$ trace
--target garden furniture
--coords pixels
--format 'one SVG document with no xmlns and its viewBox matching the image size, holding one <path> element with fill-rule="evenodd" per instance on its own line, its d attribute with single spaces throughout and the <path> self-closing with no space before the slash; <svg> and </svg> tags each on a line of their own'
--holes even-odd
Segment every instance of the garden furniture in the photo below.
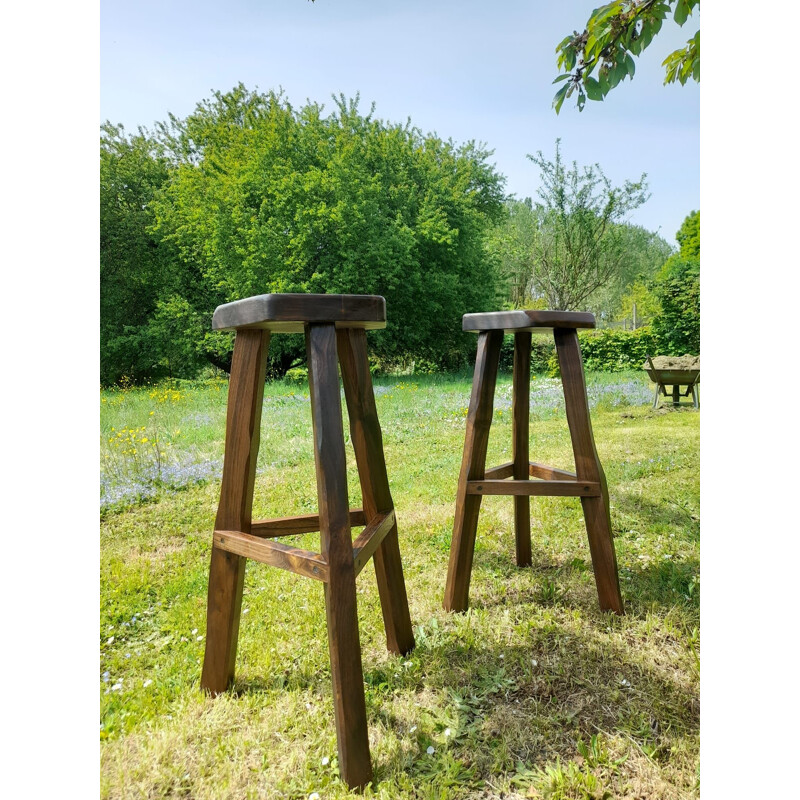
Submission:
<svg viewBox="0 0 800 800">
<path fill-rule="evenodd" d="M 221 494 L 213 537 L 208 594 L 206 649 L 200 685 L 214 694 L 225 691 L 233 681 L 246 559 L 252 559 L 320 581 L 324 588 L 340 774 L 351 788 L 360 788 L 372 781 L 356 599 L 356 576 L 372 556 L 374 562 L 389 651 L 405 655 L 414 645 L 398 541 L 395 513 L 389 486 L 367 355 L 366 331 L 386 327 L 385 299 L 375 295 L 265 294 L 218 306 L 213 316 L 212 329 L 236 331 L 229 387 L 225 449 Z M 272 333 L 305 332 L 319 514 L 252 521 L 252 505 L 268 346 Z M 341 401 L 337 362 L 340 366 L 361 488 L 363 509 L 349 509 Z M 321 553 L 311 552 L 272 540 L 280 537 L 320 530 Z M 353 542 L 350 532 L 353 526 L 366 526 Z"/>
<path fill-rule="evenodd" d="M 607 483 L 594 443 L 577 328 L 595 328 L 595 317 L 590 313 L 537 310 L 514 310 L 463 315 L 463 331 L 478 333 L 476 364 L 466 425 L 466 434 L 458 489 L 444 604 L 446 611 L 465 611 L 468 606 L 468 594 L 481 499 L 486 495 L 509 495 L 514 496 L 516 551 L 516 564 L 521 567 L 531 565 L 530 496 L 580 497 L 584 514 L 600 607 L 622 615 L 623 609 L 610 519 Z M 575 473 L 529 461 L 529 425 L 531 336 L 535 333 L 553 333 L 564 392 L 566 413 L 575 461 Z M 513 461 L 489 469 L 485 466 L 501 344 L 506 333 L 514 334 L 512 421 Z"/>
</svg>

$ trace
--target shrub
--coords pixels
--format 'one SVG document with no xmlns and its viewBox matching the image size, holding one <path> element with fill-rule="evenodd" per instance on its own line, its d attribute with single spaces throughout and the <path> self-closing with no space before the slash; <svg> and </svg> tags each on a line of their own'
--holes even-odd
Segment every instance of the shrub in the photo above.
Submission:
<svg viewBox="0 0 800 800">
<path fill-rule="evenodd" d="M 532 337 L 531 350 L 531 372 L 544 374 L 551 372 L 551 359 L 555 359 L 555 346 L 552 336 L 533 333 Z M 503 341 L 500 357 L 500 370 L 511 372 L 513 368 L 514 335 L 506 335 Z"/>
<path fill-rule="evenodd" d="M 621 371 L 640 368 L 647 356 L 656 354 L 659 350 L 659 342 L 649 325 L 633 331 L 614 329 L 604 329 L 579 332 L 579 337 L 584 367 L 587 371 Z M 557 359 L 554 352 L 549 363 L 549 371 L 551 375 L 559 375 Z"/>
</svg>

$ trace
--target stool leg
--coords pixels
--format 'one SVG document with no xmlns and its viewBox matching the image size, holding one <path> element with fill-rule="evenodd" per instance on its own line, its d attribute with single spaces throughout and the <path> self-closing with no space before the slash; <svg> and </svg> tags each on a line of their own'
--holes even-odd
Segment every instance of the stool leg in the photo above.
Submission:
<svg viewBox="0 0 800 800">
<path fill-rule="evenodd" d="M 485 472 L 485 463 L 490 429 L 493 412 L 493 403 L 503 331 L 485 331 L 478 334 L 476 362 L 466 426 L 466 434 L 457 494 L 454 525 L 443 607 L 449 611 L 465 611 L 468 606 L 468 595 L 481 495 L 466 495 L 467 481 L 483 479 Z"/>
<path fill-rule="evenodd" d="M 611 527 L 608 492 L 605 476 L 596 451 L 590 418 L 583 367 L 576 329 L 555 329 L 554 335 L 564 391 L 566 412 L 573 448 L 578 480 L 600 482 L 602 493 L 600 497 L 581 497 L 587 530 L 600 607 L 620 614 L 624 613 L 619 583 L 616 558 Z"/>
<path fill-rule="evenodd" d="M 354 559 L 351 539 L 341 403 L 338 377 L 336 333 L 334 324 L 309 324 L 306 329 L 311 407 L 312 415 L 322 551 L 329 564 L 329 580 L 325 585 L 325 600 L 339 760 L 342 778 L 352 788 L 362 788 L 372 780 L 357 612 Z"/>
<path fill-rule="evenodd" d="M 515 333 L 513 370 L 512 421 L 514 480 L 526 480 L 530 478 L 529 435 L 530 367 L 531 343 L 531 332 Z M 514 496 L 516 562 L 519 567 L 531 566 L 530 496 Z"/>
<path fill-rule="evenodd" d="M 221 494 L 215 525 L 215 530 L 228 530 L 250 533 L 252 519 L 252 504 L 259 439 L 267 354 L 270 335 L 266 330 L 241 330 L 236 336 L 229 384 L 225 448 Z M 215 694 L 225 691 L 233 682 L 246 558 L 212 547 L 208 592 L 206 642 L 201 687 Z"/>
<path fill-rule="evenodd" d="M 351 437 L 358 467 L 364 513 L 368 521 L 373 519 L 377 513 L 389 512 L 394 506 L 390 491 L 384 455 L 382 435 L 377 413 L 367 355 L 366 331 L 362 329 L 340 329 L 337 333 L 338 350 L 343 384 L 350 422 Z M 399 547 L 396 521 L 379 546 L 373 557 L 389 651 L 399 654 L 407 654 L 414 646 L 414 642 Z"/>
</svg>

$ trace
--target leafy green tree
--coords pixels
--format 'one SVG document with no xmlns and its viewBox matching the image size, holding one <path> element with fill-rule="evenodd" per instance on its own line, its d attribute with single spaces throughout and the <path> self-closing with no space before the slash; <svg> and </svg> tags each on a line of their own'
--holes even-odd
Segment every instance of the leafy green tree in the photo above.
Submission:
<svg viewBox="0 0 800 800">
<path fill-rule="evenodd" d="M 593 293 L 620 274 L 625 258 L 625 237 L 621 223 L 629 213 L 648 199 L 645 173 L 637 182 L 626 181 L 622 187 L 613 186 L 598 164 L 579 169 L 575 161 L 569 169 L 561 159 L 560 140 L 556 140 L 555 161 L 547 161 L 539 150 L 538 156 L 528 156 L 540 169 L 542 185 L 538 193 L 540 201 L 535 206 L 538 234 L 533 241 L 532 284 L 537 295 L 544 297 L 549 308 L 564 310 L 576 310 L 582 308 Z"/>
<path fill-rule="evenodd" d="M 660 313 L 661 307 L 658 298 L 647 284 L 640 280 L 636 280 L 622 297 L 614 319 L 618 321 L 630 322 L 633 331 L 652 322 L 655 317 Z"/>
<path fill-rule="evenodd" d="M 553 82 L 563 84 L 552 101 L 557 114 L 565 100 L 575 94 L 578 110 L 583 110 L 586 100 L 602 101 L 608 93 L 626 78 L 633 78 L 635 71 L 634 56 L 639 56 L 650 44 L 661 29 L 663 21 L 670 15 L 680 27 L 700 4 L 700 0 L 615 0 L 594 10 L 588 20 L 584 31 L 565 37 L 556 48 L 559 70 L 563 72 Z M 700 34 L 699 29 L 684 47 L 669 54 L 662 64 L 666 69 L 664 84 L 679 82 L 684 85 L 689 78 L 700 82 Z"/>
<path fill-rule="evenodd" d="M 616 232 L 619 238 L 619 247 L 623 254 L 617 269 L 610 279 L 595 291 L 587 301 L 586 307 L 604 321 L 615 319 L 633 319 L 632 303 L 637 302 L 637 327 L 653 315 L 657 302 L 650 291 L 650 284 L 667 259 L 676 249 L 656 232 L 651 232 L 640 226 L 622 222 L 617 227 Z M 628 313 L 624 312 L 623 306 L 627 307 Z"/>
<path fill-rule="evenodd" d="M 490 255 L 496 262 L 501 294 L 498 302 L 514 307 L 531 307 L 536 298 L 533 283 L 533 257 L 535 240 L 539 234 L 537 216 L 530 197 L 522 201 L 510 199 L 505 202 L 505 213 L 502 219 L 491 231 L 487 240 L 487 249 Z"/>
<path fill-rule="evenodd" d="M 169 165 L 163 149 L 143 131 L 128 137 L 123 127 L 105 123 L 101 129 L 100 166 L 100 242 L 101 382 L 111 383 L 125 376 L 138 380 L 158 372 L 146 330 L 148 319 L 155 310 L 158 299 L 174 283 L 174 254 L 169 246 L 158 241 L 148 229 L 154 220 L 152 206 L 155 195 L 168 179 Z"/>
<path fill-rule="evenodd" d="M 693 211 L 684 221 L 676 236 L 681 250 L 669 258 L 665 263 L 655 282 L 655 291 L 661 306 L 661 312 L 654 321 L 653 327 L 667 355 L 700 354 L 700 211 Z"/>
<path fill-rule="evenodd" d="M 491 308 L 495 301 L 495 275 L 484 246 L 485 232 L 502 214 L 503 179 L 486 160 L 490 153 L 471 142 L 460 146 L 421 133 L 410 125 L 391 124 L 359 112 L 358 101 L 340 97 L 327 117 L 316 103 L 295 110 L 280 94 L 251 92 L 241 85 L 230 92 L 214 94 L 183 121 L 173 117 L 159 128 L 162 143 L 176 165 L 157 202 L 156 232 L 175 247 L 183 262 L 194 264 L 215 293 L 214 304 L 269 292 L 375 293 L 387 297 L 388 329 L 373 336 L 373 352 L 387 360 L 407 355 L 444 364 L 463 358 L 465 346 L 458 322 L 463 312 Z M 285 371 L 302 352 L 301 338 L 275 337 L 270 361 L 275 372 Z M 213 309 L 211 293 L 199 298 L 193 309 L 206 315 Z M 227 341 L 209 335 L 202 347 L 224 351 Z"/>
</svg>

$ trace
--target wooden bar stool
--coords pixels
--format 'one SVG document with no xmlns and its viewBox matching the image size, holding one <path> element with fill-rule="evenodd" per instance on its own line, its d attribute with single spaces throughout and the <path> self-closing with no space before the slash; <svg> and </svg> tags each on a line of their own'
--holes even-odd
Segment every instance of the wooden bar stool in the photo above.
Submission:
<svg viewBox="0 0 800 800">
<path fill-rule="evenodd" d="M 373 556 L 389 651 L 404 655 L 414 644 L 400 555 L 394 506 L 390 492 L 367 355 L 366 330 L 386 327 L 385 299 L 378 296 L 340 295 L 267 294 L 219 306 L 214 313 L 212 329 L 236 331 L 229 387 L 224 464 L 220 500 L 213 538 L 208 595 L 206 644 L 201 686 L 215 694 L 225 691 L 233 682 L 246 559 L 252 559 L 323 582 L 324 588 L 340 771 L 343 779 L 351 788 L 360 788 L 372 781 L 356 601 L 356 576 Z M 319 515 L 252 521 L 252 505 L 268 345 L 272 332 L 305 332 L 308 362 Z M 341 370 L 362 494 L 363 509 L 349 509 L 337 356 Z M 271 538 L 315 531 L 321 532 L 321 554 L 278 543 Z M 367 526 L 353 542 L 351 526 Z"/>
<path fill-rule="evenodd" d="M 466 436 L 458 488 L 444 605 L 448 611 L 465 611 L 468 606 L 468 593 L 480 505 L 483 495 L 514 495 L 516 551 L 516 562 L 519 567 L 531 565 L 530 496 L 580 497 L 586 524 L 600 607 L 622 615 L 623 608 L 610 520 L 607 484 L 594 444 L 577 329 L 595 327 L 594 315 L 588 313 L 532 310 L 466 314 L 463 318 L 463 331 L 478 333 L 477 355 L 466 429 Z M 533 331 L 554 334 L 564 393 L 567 420 L 571 436 L 576 472 L 569 472 L 529 461 L 529 405 L 531 336 Z M 501 344 L 505 333 L 515 334 L 512 401 L 513 461 L 487 470 L 485 466 Z"/>
</svg>

